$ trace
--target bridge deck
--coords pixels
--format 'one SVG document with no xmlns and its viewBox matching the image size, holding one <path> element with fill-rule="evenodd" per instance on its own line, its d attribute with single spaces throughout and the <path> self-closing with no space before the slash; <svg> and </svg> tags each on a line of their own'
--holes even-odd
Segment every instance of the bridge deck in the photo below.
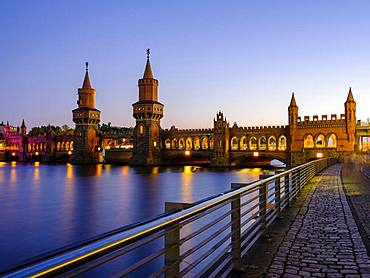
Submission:
<svg viewBox="0 0 370 278">
<path fill-rule="evenodd" d="M 267 271 L 267 277 L 364 277 L 370 277 L 370 260 L 347 201 L 340 178 L 341 165 L 337 164 L 327 169 L 319 176 L 315 177 L 312 181 L 314 183 L 313 188 L 310 192 L 293 223 L 285 236 Z"/>
</svg>

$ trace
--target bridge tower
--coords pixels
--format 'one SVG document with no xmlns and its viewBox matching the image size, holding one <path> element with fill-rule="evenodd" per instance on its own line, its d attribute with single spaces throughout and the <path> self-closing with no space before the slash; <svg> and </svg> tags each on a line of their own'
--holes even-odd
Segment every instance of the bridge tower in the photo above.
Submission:
<svg viewBox="0 0 370 278">
<path fill-rule="evenodd" d="M 229 124 L 221 111 L 219 111 L 216 116 L 216 118 L 214 121 L 213 137 L 214 139 L 214 148 L 212 156 L 211 161 L 212 166 L 229 166 L 229 136 Z"/>
<path fill-rule="evenodd" d="M 26 161 L 28 149 L 27 147 L 28 145 L 27 131 L 27 127 L 26 127 L 24 119 L 23 118 L 21 125 L 22 144 L 22 149 L 21 147 L 22 155 L 22 161 Z"/>
<path fill-rule="evenodd" d="M 21 125 L 21 131 L 22 137 L 25 137 L 26 135 L 26 130 L 27 130 L 24 119 L 23 118 Z"/>
<path fill-rule="evenodd" d="M 353 149 L 354 149 L 355 140 L 356 126 L 356 103 L 353 96 L 352 91 L 350 86 L 346 102 L 344 103 L 345 109 L 346 129 L 347 137 L 350 144 L 352 145 Z"/>
<path fill-rule="evenodd" d="M 88 70 L 88 63 L 86 63 L 86 71 L 82 87 L 78 89 L 78 99 L 77 103 L 78 107 L 72 111 L 73 115 L 73 121 L 75 122 L 74 147 L 74 151 L 72 157 L 71 162 L 77 164 L 91 164 L 99 162 L 98 149 L 98 137 L 97 130 L 100 119 L 100 111 L 95 106 L 96 90 L 91 85 Z"/>
<path fill-rule="evenodd" d="M 296 141 L 295 134 L 297 129 L 298 121 L 298 107 L 295 98 L 294 93 L 293 91 L 289 107 L 288 108 L 288 113 L 289 131 L 288 148 L 290 152 L 290 156 L 288 160 L 288 165 L 293 165 L 297 164 L 302 154 L 301 154 L 300 150 L 300 146 L 299 142 Z"/>
<path fill-rule="evenodd" d="M 139 100 L 133 104 L 133 116 L 136 120 L 136 123 L 134 131 L 133 155 L 130 161 L 131 164 L 136 165 L 154 165 L 160 163 L 160 134 L 161 130 L 160 121 L 163 116 L 163 111 L 164 105 L 158 101 L 158 80 L 154 78 L 150 63 L 150 50 L 147 48 L 147 60 L 143 78 L 138 80 L 139 94 Z"/>
<path fill-rule="evenodd" d="M 289 107 L 288 107 L 289 125 L 289 129 L 291 140 L 291 144 L 294 138 L 294 134 L 297 128 L 298 120 L 298 106 L 297 106 L 295 98 L 294 93 L 292 93 L 291 101 Z"/>
</svg>

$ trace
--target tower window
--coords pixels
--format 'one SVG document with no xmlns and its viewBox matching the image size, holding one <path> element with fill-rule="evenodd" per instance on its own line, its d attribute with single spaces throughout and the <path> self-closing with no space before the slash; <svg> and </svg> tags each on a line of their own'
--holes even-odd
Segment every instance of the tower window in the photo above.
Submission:
<svg viewBox="0 0 370 278">
<path fill-rule="evenodd" d="M 139 128 L 139 134 L 142 135 L 144 134 L 144 129 L 143 125 L 140 125 Z"/>
</svg>

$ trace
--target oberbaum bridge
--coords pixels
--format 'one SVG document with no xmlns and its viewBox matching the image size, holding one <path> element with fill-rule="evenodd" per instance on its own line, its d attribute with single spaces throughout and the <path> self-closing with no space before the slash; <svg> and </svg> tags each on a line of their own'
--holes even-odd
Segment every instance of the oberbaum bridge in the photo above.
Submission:
<svg viewBox="0 0 370 278">
<path fill-rule="evenodd" d="M 288 110 L 289 125 L 283 126 L 241 127 L 234 124 L 231 128 L 222 112 L 217 112 L 211 129 L 161 129 L 160 121 L 163 117 L 164 105 L 158 101 L 158 81 L 153 77 L 148 54 L 144 75 L 138 82 L 139 90 L 139 100 L 133 104 L 133 116 L 136 120 L 136 126 L 128 134 L 99 130 L 100 112 L 95 106 L 96 91 L 91 85 L 87 67 L 82 87 L 78 91 L 78 107 L 73 110 L 73 120 L 76 124 L 73 136 L 54 135 L 50 128 L 47 135 L 34 137 L 26 134 L 25 122 L 18 129 L 7 124 L 1 126 L 5 139 L 6 157 L 10 159 L 56 161 L 63 159 L 78 164 L 92 164 L 106 162 L 127 162 L 133 165 L 148 165 L 171 164 L 178 162 L 189 163 L 202 161 L 214 166 L 225 166 L 242 165 L 246 162 L 277 159 L 288 164 L 289 168 L 251 183 L 232 183 L 229 190 L 192 203 L 165 202 L 164 213 L 146 221 L 118 228 L 81 243 L 49 252 L 3 273 L 7 277 L 75 277 L 83 274 L 88 277 L 234 277 L 370 277 L 370 261 L 365 233 L 369 223 L 366 199 L 362 198 L 358 219 L 352 215 L 353 210 L 348 200 L 356 200 L 343 192 L 349 185 L 354 187 L 353 179 L 359 169 L 351 168 L 351 182 L 341 181 L 342 165 L 337 160 L 351 161 L 352 166 L 356 160 L 352 154 L 368 151 L 369 128 L 356 121 L 356 104 L 350 87 L 344 106 L 344 113 L 338 116 L 334 114 L 301 118 L 298 113 L 298 106 L 293 93 Z"/>
<path fill-rule="evenodd" d="M 160 122 L 164 113 L 164 105 L 158 101 L 158 80 L 154 78 L 150 63 L 148 52 L 144 75 L 138 82 L 139 98 L 133 105 L 133 116 L 137 122 L 133 131 L 122 133 L 99 131 L 100 113 L 95 104 L 96 91 L 91 84 L 87 67 L 82 87 L 78 89 L 78 107 L 72 111 L 75 124 L 74 135 L 55 135 L 50 128 L 45 135 L 33 136 L 27 135 L 25 122 L 23 120 L 20 129 L 4 123 L 0 125 L 0 131 L 4 136 L 0 142 L 0 160 L 36 161 L 68 161 L 76 164 L 109 163 L 129 163 L 133 165 L 151 165 L 185 163 L 200 163 L 215 166 L 235 166 L 277 159 L 291 166 L 298 165 L 310 160 L 322 157 L 342 157 L 357 152 L 367 151 L 368 145 L 367 138 L 370 134 L 370 127 L 361 125 L 361 121 L 356 121 L 356 104 L 350 87 L 344 106 L 344 113 L 340 115 L 335 114 L 318 116 L 299 116 L 297 103 L 293 92 L 288 110 L 289 125 L 276 126 L 240 127 L 235 123 L 231 126 L 222 112 L 218 112 L 213 122 L 213 127 L 204 129 L 179 129 L 173 126 L 169 129 L 162 129 Z"/>
</svg>

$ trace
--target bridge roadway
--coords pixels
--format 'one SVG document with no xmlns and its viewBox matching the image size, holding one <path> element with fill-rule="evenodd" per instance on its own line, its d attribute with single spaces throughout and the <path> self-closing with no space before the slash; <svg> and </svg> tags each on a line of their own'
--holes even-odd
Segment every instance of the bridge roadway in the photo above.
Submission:
<svg viewBox="0 0 370 278">
<path fill-rule="evenodd" d="M 368 240 L 366 233 L 361 235 L 356 223 L 370 225 L 365 219 L 357 216 L 357 208 L 353 207 L 351 199 L 347 200 L 341 179 L 342 164 L 336 164 L 323 171 L 320 175 L 315 177 L 300 195 L 292 208 L 288 209 L 272 227 L 265 237 L 258 242 L 252 251 L 250 256 L 245 258 L 246 270 L 240 277 L 366 277 L 370 277 L 370 263 L 369 254 L 364 243 Z M 351 211 L 350 205 L 354 209 L 355 215 Z M 344 170 L 348 171 L 347 162 Z M 350 173 L 344 172 L 347 178 Z M 369 211 L 367 211 L 367 219 L 369 219 Z M 359 215 L 364 217 L 364 213 Z"/>
</svg>

